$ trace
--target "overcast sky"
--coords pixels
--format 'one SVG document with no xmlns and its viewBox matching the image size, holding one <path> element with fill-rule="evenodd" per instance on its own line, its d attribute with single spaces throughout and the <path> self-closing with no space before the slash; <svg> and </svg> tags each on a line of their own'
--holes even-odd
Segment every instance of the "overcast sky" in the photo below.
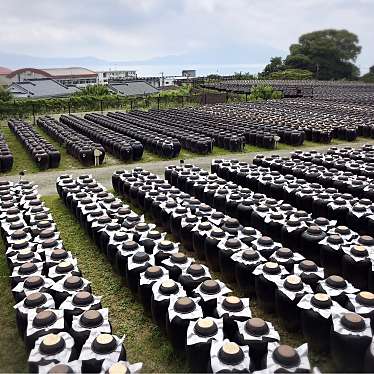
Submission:
<svg viewBox="0 0 374 374">
<path fill-rule="evenodd" d="M 289 46 L 303 33 L 326 28 L 345 28 L 357 34 L 363 49 L 357 64 L 364 68 L 374 64 L 374 0 L 119 0 L 0 0 L 0 52 L 53 57 L 72 57 L 91 56 L 108 60 L 138 60 L 161 56 L 190 53 L 203 48 L 228 48 L 232 43 L 243 49 L 259 44 L 266 48 L 287 51 Z"/>
</svg>

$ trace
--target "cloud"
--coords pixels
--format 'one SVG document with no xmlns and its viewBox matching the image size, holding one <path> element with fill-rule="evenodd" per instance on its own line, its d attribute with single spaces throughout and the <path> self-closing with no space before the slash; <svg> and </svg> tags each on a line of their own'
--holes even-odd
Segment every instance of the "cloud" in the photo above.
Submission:
<svg viewBox="0 0 374 374">
<path fill-rule="evenodd" d="M 363 50 L 358 62 L 363 68 L 374 64 L 374 53 L 370 45 L 374 39 L 373 19 L 374 15 L 374 2 L 369 0 L 266 0 L 78 0 L 14 0 L 0 2 L 0 12 L 2 19 L 0 26 L 0 48 L 2 52 L 37 55 L 49 57 L 69 57 L 92 56 L 109 60 L 137 60 L 163 56 L 188 53 L 208 48 L 227 48 L 234 45 L 244 49 L 258 45 L 287 52 L 289 46 L 303 33 L 326 28 L 345 28 L 358 34 Z"/>
</svg>

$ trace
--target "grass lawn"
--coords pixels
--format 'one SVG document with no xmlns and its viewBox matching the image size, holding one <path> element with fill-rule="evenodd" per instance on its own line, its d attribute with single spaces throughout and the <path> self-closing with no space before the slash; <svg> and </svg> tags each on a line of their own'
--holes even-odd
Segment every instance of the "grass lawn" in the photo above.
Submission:
<svg viewBox="0 0 374 374">
<path fill-rule="evenodd" d="M 11 293 L 11 288 L 9 280 L 10 273 L 6 262 L 4 242 L 0 238 L 0 249 L 1 253 L 0 258 L 0 329 L 1 333 L 0 344 L 0 372 L 27 372 L 27 355 L 25 350 L 23 341 L 18 333 L 16 325 L 15 312 L 13 306 L 15 303 L 14 299 Z"/>
<path fill-rule="evenodd" d="M 12 170 L 6 173 L 0 173 L 0 176 L 17 175 L 21 170 L 26 170 L 28 175 L 39 172 L 44 172 L 38 168 L 29 154 L 13 133 L 10 130 L 4 122 L 2 121 L 0 131 L 5 137 L 14 157 L 14 162 Z M 61 155 L 61 160 L 58 168 L 44 170 L 47 171 L 60 171 L 76 169 L 85 168 L 79 161 L 69 154 L 67 153 L 66 148 L 62 146 L 47 134 L 39 127 L 35 126 L 34 129 L 45 139 L 55 146 L 56 149 L 60 151 Z M 105 163 L 98 167 L 103 167 L 112 165 L 121 164 L 121 161 L 110 154 L 107 153 L 105 159 Z"/>
<path fill-rule="evenodd" d="M 12 169 L 6 173 L 0 173 L 1 176 L 12 175 L 17 174 L 23 170 L 27 170 L 28 173 L 32 173 L 39 172 L 39 169 L 34 162 L 21 143 L 5 124 L 3 121 L 0 131 L 4 136 L 8 144 L 9 148 L 13 155 L 14 161 Z"/>
</svg>

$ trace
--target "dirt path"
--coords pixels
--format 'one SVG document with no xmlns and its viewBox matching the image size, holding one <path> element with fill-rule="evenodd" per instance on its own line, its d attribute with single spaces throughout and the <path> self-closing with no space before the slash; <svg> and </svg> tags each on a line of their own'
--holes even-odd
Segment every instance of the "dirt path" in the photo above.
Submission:
<svg viewBox="0 0 374 374">
<path fill-rule="evenodd" d="M 27 175 L 26 178 L 33 181 L 38 184 L 40 194 L 45 195 L 51 195 L 56 193 L 55 184 L 56 178 L 60 175 L 66 173 L 76 176 L 82 174 L 91 174 L 107 188 L 112 188 L 111 181 L 111 176 L 115 170 L 127 169 L 131 169 L 135 167 L 141 167 L 163 177 L 165 167 L 169 165 L 179 162 L 175 160 L 167 161 L 162 161 L 143 163 L 119 164 L 95 169 L 93 168 L 86 168 L 62 171 L 51 171 Z M 209 170 L 212 159 L 217 158 L 216 156 L 205 156 L 189 159 L 185 159 L 185 163 L 191 163 L 207 170 Z M 244 161 L 251 161 L 258 152 L 250 152 L 252 153 L 224 155 L 224 159 L 235 158 Z M 362 142 L 348 143 L 337 145 L 335 146 L 340 148 L 346 146 L 350 146 L 354 148 L 358 148 L 364 144 L 374 144 L 374 139 L 372 140 L 366 140 Z M 332 145 L 323 145 L 316 147 L 304 147 L 302 151 L 306 151 L 314 149 L 322 152 L 327 150 Z M 278 154 L 284 156 L 290 155 L 290 150 L 267 151 L 272 154 Z M 0 180 L 7 180 L 16 181 L 20 178 L 17 176 L 10 176 L 8 177 L 0 177 Z"/>
</svg>

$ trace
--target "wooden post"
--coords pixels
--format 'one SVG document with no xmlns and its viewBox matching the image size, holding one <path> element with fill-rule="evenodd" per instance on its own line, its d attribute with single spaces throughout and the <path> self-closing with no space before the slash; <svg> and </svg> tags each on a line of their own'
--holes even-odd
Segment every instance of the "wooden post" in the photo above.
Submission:
<svg viewBox="0 0 374 374">
<path fill-rule="evenodd" d="M 36 104 L 32 103 L 32 108 L 33 122 L 34 126 L 36 122 L 35 119 L 35 105 Z"/>
</svg>

